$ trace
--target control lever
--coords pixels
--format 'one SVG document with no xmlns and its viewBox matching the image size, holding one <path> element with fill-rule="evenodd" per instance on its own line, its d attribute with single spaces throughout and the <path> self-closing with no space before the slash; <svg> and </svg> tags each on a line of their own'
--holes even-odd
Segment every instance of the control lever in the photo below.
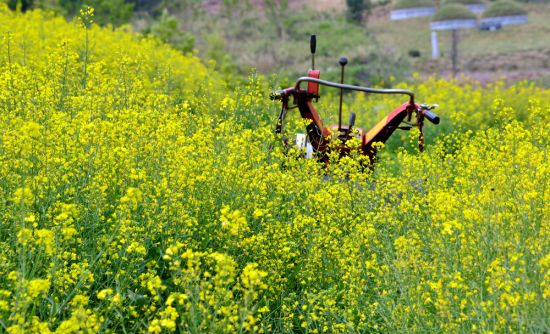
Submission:
<svg viewBox="0 0 550 334">
<path fill-rule="evenodd" d="M 342 132 L 342 114 L 343 94 L 343 88 L 340 88 L 340 94 L 339 113 L 339 117 L 338 130 Z M 341 67 L 341 84 L 345 83 L 344 82 L 344 68 L 347 63 L 348 63 L 348 59 L 346 57 L 342 57 L 339 59 L 339 63 Z"/>
<path fill-rule="evenodd" d="M 356 114 L 352 112 L 350 115 L 349 121 L 349 125 L 347 130 L 346 131 L 345 140 L 347 141 L 354 125 L 355 125 L 356 115 Z"/>
<path fill-rule="evenodd" d="M 351 130 L 355 123 L 356 118 L 356 114 L 352 112 L 350 115 L 349 122 L 349 126 L 348 130 Z"/>
<path fill-rule="evenodd" d="M 314 70 L 315 68 L 315 61 L 316 43 L 316 35 L 314 34 L 312 34 L 310 38 L 310 48 L 312 59 L 312 65 L 311 69 Z"/>
</svg>

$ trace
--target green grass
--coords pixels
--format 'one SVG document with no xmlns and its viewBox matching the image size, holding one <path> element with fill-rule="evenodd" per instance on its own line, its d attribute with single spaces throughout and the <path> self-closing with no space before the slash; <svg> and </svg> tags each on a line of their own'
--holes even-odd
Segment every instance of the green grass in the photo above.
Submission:
<svg viewBox="0 0 550 334">
<path fill-rule="evenodd" d="M 363 83 L 367 82 L 379 84 L 383 81 L 387 82 L 389 77 L 396 77 L 401 80 L 407 68 L 407 63 L 379 45 L 373 35 L 362 26 L 347 22 L 344 17 L 338 14 L 314 12 L 305 10 L 289 14 L 285 20 L 285 35 L 283 39 L 275 37 L 269 24 L 259 27 L 257 32 L 250 31 L 246 38 L 233 40 L 228 45 L 228 52 L 235 55 L 235 61 L 239 68 L 254 67 L 258 72 L 263 74 L 276 73 L 279 78 L 289 84 L 298 77 L 306 74 L 311 67 L 311 58 L 309 44 L 310 34 L 317 34 L 317 46 L 315 58 L 315 68 L 321 70 L 322 79 L 333 80 L 340 80 L 340 66 L 337 61 L 343 56 L 349 59 L 347 67 L 347 76 L 351 81 L 346 82 L 359 84 L 358 77 Z"/>
</svg>

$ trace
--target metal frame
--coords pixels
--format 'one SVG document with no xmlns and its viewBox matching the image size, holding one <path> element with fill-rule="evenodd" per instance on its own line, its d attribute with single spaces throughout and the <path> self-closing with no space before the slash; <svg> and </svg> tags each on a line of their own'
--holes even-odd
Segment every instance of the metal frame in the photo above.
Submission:
<svg viewBox="0 0 550 334">
<path fill-rule="evenodd" d="M 343 89 L 356 91 L 360 91 L 368 93 L 383 94 L 387 94 L 408 95 L 410 98 L 409 104 L 414 104 L 414 94 L 411 90 L 395 89 L 378 89 L 367 87 L 336 83 L 334 82 L 308 77 L 301 77 L 297 79 L 294 89 L 301 89 L 299 85 L 303 82 L 313 82 L 322 85 L 330 87 Z"/>
</svg>

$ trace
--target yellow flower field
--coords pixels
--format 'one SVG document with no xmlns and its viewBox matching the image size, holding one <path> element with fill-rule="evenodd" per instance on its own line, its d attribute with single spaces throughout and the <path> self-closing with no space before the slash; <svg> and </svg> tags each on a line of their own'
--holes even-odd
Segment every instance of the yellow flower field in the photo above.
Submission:
<svg viewBox="0 0 550 334">
<path fill-rule="evenodd" d="M 432 79 L 399 86 L 416 91 L 419 102 L 440 103 L 441 126 L 427 126 L 428 148 L 423 155 L 415 151 L 415 133 L 397 133 L 379 155 L 374 171 L 363 171 L 355 159 L 345 159 L 326 168 L 311 160 L 297 158 L 298 152 L 285 154 L 272 132 L 278 108 L 268 100 L 269 83 L 254 75 L 233 87 L 193 55 L 184 56 L 157 41 L 121 29 L 113 31 L 92 24 L 93 12 L 82 13 L 82 20 L 71 23 L 40 11 L 16 15 L 0 4 L 0 332 L 19 333 L 143 332 L 246 333 L 474 332 L 485 333 L 550 332 L 550 192 L 549 186 L 550 91 L 523 82 L 508 87 L 499 82 L 486 87 Z M 366 128 L 402 102 L 397 97 L 347 96 L 345 110 L 355 110 Z M 335 110 L 336 100 L 326 96 L 320 103 L 324 110 Z"/>
</svg>

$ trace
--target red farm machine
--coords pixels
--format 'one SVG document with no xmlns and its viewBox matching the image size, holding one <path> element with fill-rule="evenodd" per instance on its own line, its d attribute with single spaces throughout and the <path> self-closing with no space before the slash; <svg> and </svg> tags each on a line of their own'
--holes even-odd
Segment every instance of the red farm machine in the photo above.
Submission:
<svg viewBox="0 0 550 334">
<path fill-rule="evenodd" d="M 312 58 L 312 68 L 308 71 L 307 76 L 298 78 L 295 85 L 286 89 L 273 91 L 270 96 L 272 100 L 279 100 L 283 104 L 278 116 L 275 133 L 280 135 L 288 112 L 292 109 L 298 109 L 302 118 L 310 123 L 306 126 L 306 134 L 297 134 L 294 144 L 298 147 L 306 150 L 307 158 L 315 157 L 322 162 L 328 162 L 328 153 L 334 150 L 339 150 L 341 156 L 347 155 L 353 150 L 357 150 L 370 159 L 371 166 L 374 161 L 377 149 L 377 142 L 385 143 L 396 129 L 409 130 L 413 127 L 417 127 L 420 131 L 419 140 L 419 148 L 422 152 L 424 148 L 424 137 L 423 132 L 424 118 L 437 125 L 440 121 L 438 116 L 431 111 L 436 105 L 416 104 L 413 91 L 397 89 L 380 89 L 344 84 L 344 68 L 348 61 L 345 57 L 340 58 L 339 63 L 341 67 L 341 83 L 320 80 L 320 71 L 315 68 L 316 35 L 311 35 L 310 46 Z M 371 129 L 365 132 L 360 128 L 354 128 L 356 113 L 351 113 L 348 125 L 342 125 L 342 103 L 344 90 L 355 91 L 373 94 L 398 94 L 408 96 L 408 101 L 395 109 Z M 340 90 L 340 105 L 337 125 L 325 126 L 319 114 L 312 103 L 320 98 L 319 91 L 320 85 Z M 351 147 L 345 143 L 352 138 L 357 138 L 359 143 L 358 147 Z M 289 140 L 285 139 L 285 145 L 290 145 Z"/>
</svg>

